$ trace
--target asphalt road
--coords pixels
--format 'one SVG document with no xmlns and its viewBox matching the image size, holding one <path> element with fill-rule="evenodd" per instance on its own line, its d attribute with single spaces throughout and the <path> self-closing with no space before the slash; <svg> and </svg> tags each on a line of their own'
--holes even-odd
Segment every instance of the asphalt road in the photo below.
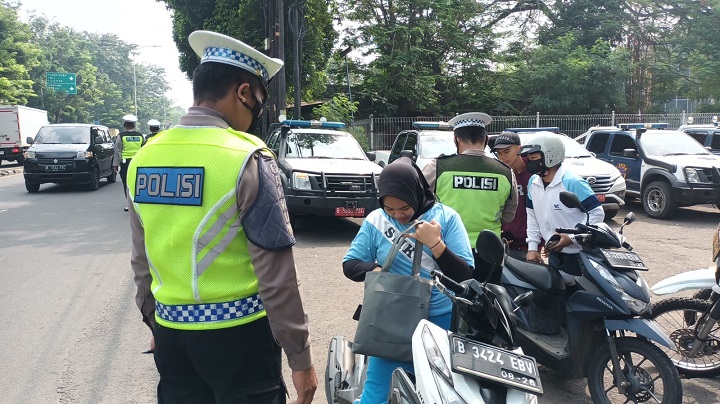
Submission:
<svg viewBox="0 0 720 404">
<path fill-rule="evenodd" d="M 129 265 L 129 232 L 120 181 L 114 184 L 101 183 L 101 188 L 94 192 L 75 186 L 43 185 L 39 193 L 31 195 L 25 191 L 21 173 L 0 176 L 0 332 L 0 362 L 3 376 L 0 380 L 0 403 L 154 403 L 157 376 L 151 356 L 142 354 L 149 342 L 149 332 L 142 323 L 134 303 L 135 287 Z M 342 274 L 340 264 L 360 221 L 301 219 L 297 227 L 296 259 L 302 282 L 305 302 L 310 316 L 313 350 L 317 370 L 322 383 L 329 339 L 334 335 L 352 336 L 356 327 L 350 316 L 361 299 L 362 285 L 349 281 Z M 643 275 L 649 284 L 682 271 L 704 267 L 710 264 L 710 243 L 712 232 L 720 221 L 720 211 L 709 206 L 682 209 L 672 221 L 660 221 L 647 218 L 638 203 L 630 203 L 628 208 L 637 214 L 638 220 L 625 229 L 629 240 L 651 269 Z M 542 375 L 546 393 L 540 401 L 544 403 L 591 403 L 584 380 L 566 380 L 546 371 Z M 685 403 L 720 403 L 720 379 L 683 380 Z M 315 402 L 325 402 L 324 388 L 321 384 Z M 3 161 L 0 170 L 17 166 Z M 618 226 L 625 209 L 616 218 L 614 226 Z"/>
</svg>

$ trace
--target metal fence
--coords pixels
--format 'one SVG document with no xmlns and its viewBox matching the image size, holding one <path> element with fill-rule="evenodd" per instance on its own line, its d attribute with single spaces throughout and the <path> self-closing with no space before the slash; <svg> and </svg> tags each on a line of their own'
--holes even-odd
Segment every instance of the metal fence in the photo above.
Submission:
<svg viewBox="0 0 720 404">
<path fill-rule="evenodd" d="M 718 116 L 718 113 L 701 113 L 689 114 L 685 113 L 673 114 L 617 114 L 571 115 L 542 115 L 538 113 L 534 116 L 494 116 L 487 130 L 491 133 L 498 133 L 507 128 L 530 127 L 559 127 L 561 132 L 574 138 L 587 131 L 592 126 L 613 126 L 623 123 L 659 122 L 668 123 L 671 129 L 676 129 L 687 121 L 688 116 L 693 116 L 693 124 L 711 124 L 714 116 Z M 353 121 L 350 126 L 362 128 L 368 139 L 371 150 L 385 150 L 391 148 L 396 136 L 400 131 L 412 129 L 412 123 L 419 121 L 448 121 L 451 116 L 431 117 L 412 117 L 374 118 L 372 116 L 368 119 Z"/>
</svg>

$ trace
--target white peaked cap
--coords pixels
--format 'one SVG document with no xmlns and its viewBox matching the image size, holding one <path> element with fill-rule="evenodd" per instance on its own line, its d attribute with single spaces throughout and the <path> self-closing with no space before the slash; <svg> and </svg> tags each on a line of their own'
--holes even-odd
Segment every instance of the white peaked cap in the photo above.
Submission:
<svg viewBox="0 0 720 404">
<path fill-rule="evenodd" d="M 455 129 L 468 126 L 478 126 L 484 128 L 492 122 L 492 118 L 487 114 L 479 112 L 471 112 L 458 115 L 448 121 L 448 124 L 452 126 Z"/>
<path fill-rule="evenodd" d="M 189 36 L 188 40 L 190 45 L 195 52 L 201 59 L 201 63 L 211 62 L 222 63 L 232 65 L 248 71 L 259 77 L 264 85 L 266 86 L 282 67 L 284 63 L 282 60 L 270 57 L 258 51 L 252 47 L 236 39 L 216 32 L 200 30 L 192 32 Z"/>
<path fill-rule="evenodd" d="M 136 123 L 138 120 L 137 116 L 136 116 L 132 114 L 130 114 L 123 116 L 123 118 L 122 118 L 124 122 Z"/>
</svg>

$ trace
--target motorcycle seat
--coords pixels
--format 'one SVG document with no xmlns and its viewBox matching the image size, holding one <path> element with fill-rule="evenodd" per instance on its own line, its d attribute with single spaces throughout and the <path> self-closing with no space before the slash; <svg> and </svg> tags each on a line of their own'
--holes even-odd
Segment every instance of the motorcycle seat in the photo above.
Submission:
<svg viewBox="0 0 720 404">
<path fill-rule="evenodd" d="M 542 291 L 552 294 L 565 294 L 565 284 L 557 269 L 544 265 L 520 260 L 507 256 L 505 262 L 507 269 L 511 271 L 514 275 L 532 285 Z"/>
</svg>

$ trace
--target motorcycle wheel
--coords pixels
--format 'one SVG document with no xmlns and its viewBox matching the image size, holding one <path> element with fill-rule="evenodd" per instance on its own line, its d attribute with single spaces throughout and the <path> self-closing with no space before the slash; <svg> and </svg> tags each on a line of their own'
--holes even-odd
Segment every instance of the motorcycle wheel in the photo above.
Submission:
<svg viewBox="0 0 720 404">
<path fill-rule="evenodd" d="M 695 358 L 688 355 L 690 347 L 695 338 L 695 332 L 705 320 L 703 314 L 707 312 L 712 305 L 712 301 L 689 298 L 671 298 L 655 303 L 652 309 L 652 317 L 656 323 L 675 344 L 675 349 L 669 349 L 664 346 L 659 346 L 668 356 L 681 373 L 689 377 L 712 377 L 720 375 L 720 324 L 715 324 L 712 329 L 705 347 L 704 346 Z"/>
<path fill-rule="evenodd" d="M 673 364 L 661 350 L 648 341 L 633 337 L 622 337 L 615 340 L 621 366 L 626 379 L 630 384 L 625 393 L 620 393 L 616 385 L 612 369 L 613 367 L 608 344 L 604 344 L 591 358 L 587 375 L 589 391 L 594 404 L 602 403 L 653 402 L 668 404 L 680 403 L 682 399 L 682 387 L 680 377 L 677 370 Z"/>
<path fill-rule="evenodd" d="M 705 300 L 709 300 L 712 294 L 712 289 L 704 289 L 695 293 L 692 297 L 695 299 Z"/>
</svg>

